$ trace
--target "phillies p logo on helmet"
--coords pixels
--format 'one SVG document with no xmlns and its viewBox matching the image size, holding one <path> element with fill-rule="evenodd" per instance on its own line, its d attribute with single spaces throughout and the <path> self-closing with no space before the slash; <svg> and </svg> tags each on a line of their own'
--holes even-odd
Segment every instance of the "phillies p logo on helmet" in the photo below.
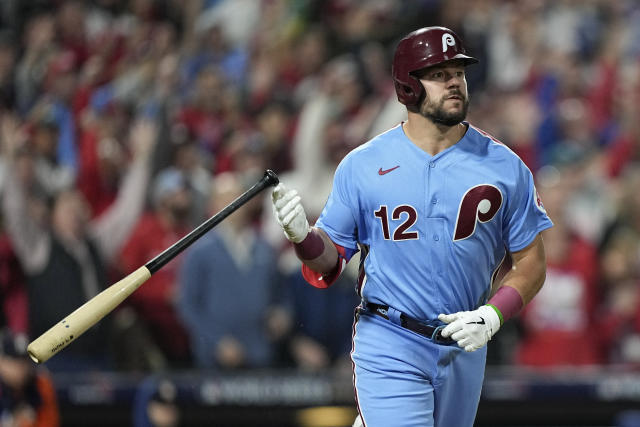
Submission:
<svg viewBox="0 0 640 427">
<path fill-rule="evenodd" d="M 450 34 L 445 32 L 442 36 L 442 51 L 443 53 L 447 51 L 448 47 L 449 46 L 455 47 L 455 41 L 454 37 Z"/>
</svg>

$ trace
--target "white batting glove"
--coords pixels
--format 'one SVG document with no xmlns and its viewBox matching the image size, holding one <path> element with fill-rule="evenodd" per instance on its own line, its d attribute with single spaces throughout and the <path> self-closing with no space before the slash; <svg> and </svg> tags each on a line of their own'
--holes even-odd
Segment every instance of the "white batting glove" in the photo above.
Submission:
<svg viewBox="0 0 640 427">
<path fill-rule="evenodd" d="M 437 318 L 448 324 L 441 332 L 442 336 L 446 338 L 450 337 L 457 342 L 459 347 L 463 348 L 466 352 L 471 352 L 482 348 L 500 328 L 500 319 L 495 309 L 488 305 L 484 305 L 473 311 L 464 311 L 451 314 L 440 314 Z"/>
<path fill-rule="evenodd" d="M 296 190 L 288 190 L 281 182 L 273 189 L 272 196 L 273 210 L 277 223 L 283 228 L 286 238 L 293 243 L 300 243 L 305 239 L 310 230 L 304 209 L 301 203 L 301 199 Z"/>
</svg>

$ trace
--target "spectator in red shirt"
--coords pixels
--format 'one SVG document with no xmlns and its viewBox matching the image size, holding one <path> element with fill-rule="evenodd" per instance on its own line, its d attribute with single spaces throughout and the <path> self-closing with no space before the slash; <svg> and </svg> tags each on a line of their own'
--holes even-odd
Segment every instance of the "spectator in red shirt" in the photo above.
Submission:
<svg viewBox="0 0 640 427">
<path fill-rule="evenodd" d="M 210 154 L 215 154 L 221 143 L 224 135 L 230 128 L 230 124 L 225 120 L 222 102 L 224 95 L 228 90 L 223 74 L 217 69 L 213 67 L 201 69 L 198 74 L 194 85 L 191 99 L 180 111 L 177 118 L 178 122 L 184 124 L 189 132 L 201 148 Z"/>
<path fill-rule="evenodd" d="M 152 190 L 153 210 L 145 215 L 138 223 L 121 253 L 121 264 L 126 275 L 140 267 L 177 241 L 190 231 L 189 222 L 192 205 L 191 190 L 183 173 L 175 168 L 167 168 L 159 173 L 155 180 Z M 139 289 L 126 300 L 133 307 L 153 339 L 165 356 L 168 363 L 179 365 L 189 363 L 190 357 L 188 338 L 175 312 L 175 299 L 177 291 L 177 274 L 182 258 L 178 256 L 155 274 Z"/>
<path fill-rule="evenodd" d="M 560 173 L 539 186 L 548 214 L 554 222 L 553 230 L 548 230 L 543 233 L 547 259 L 547 274 L 544 288 L 521 314 L 524 333 L 516 352 L 516 360 L 518 364 L 541 367 L 594 364 L 603 362 L 599 344 L 593 337 L 596 326 L 594 319 L 597 285 L 597 252 L 594 246 L 574 233 L 566 219 L 564 202 L 567 198 L 567 182 Z"/>
<path fill-rule="evenodd" d="M 9 236 L 0 231 L 0 298 L 2 305 L 3 320 L 6 327 L 15 332 L 27 333 L 28 329 L 28 307 L 26 285 L 26 280 L 18 259 L 13 249 Z"/>
<path fill-rule="evenodd" d="M 617 216 L 609 226 L 601 244 L 600 266 L 602 271 L 601 280 L 603 291 L 602 302 L 598 312 L 601 321 L 599 333 L 607 352 L 608 362 L 640 365 L 640 293 L 640 264 L 637 257 L 640 252 L 640 196 L 638 190 L 640 183 L 640 168 L 635 164 L 631 164 L 623 172 L 617 199 Z"/>
</svg>

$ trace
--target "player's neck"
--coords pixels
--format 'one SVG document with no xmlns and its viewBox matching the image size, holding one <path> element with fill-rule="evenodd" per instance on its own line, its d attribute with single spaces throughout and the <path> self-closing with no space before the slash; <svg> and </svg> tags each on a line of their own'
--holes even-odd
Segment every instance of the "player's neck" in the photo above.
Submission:
<svg viewBox="0 0 640 427">
<path fill-rule="evenodd" d="M 409 120 L 403 123 L 403 129 L 406 136 L 417 146 L 429 154 L 434 156 L 455 144 L 463 137 L 466 131 L 466 126 L 462 123 L 452 126 L 446 126 L 437 124 L 422 116 L 409 112 Z"/>
</svg>

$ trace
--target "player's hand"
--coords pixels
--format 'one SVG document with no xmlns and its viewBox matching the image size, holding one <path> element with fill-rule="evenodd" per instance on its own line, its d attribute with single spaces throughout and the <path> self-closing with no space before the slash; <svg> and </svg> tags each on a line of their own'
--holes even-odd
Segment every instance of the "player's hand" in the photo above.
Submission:
<svg viewBox="0 0 640 427">
<path fill-rule="evenodd" d="M 484 305 L 473 311 L 466 311 L 449 314 L 441 314 L 437 317 L 442 321 L 448 324 L 442 331 L 442 336 L 446 338 L 450 337 L 457 342 L 459 346 L 468 352 L 472 352 L 484 346 L 500 328 L 500 319 L 496 311 L 490 305 Z"/>
<path fill-rule="evenodd" d="M 301 203 L 301 199 L 296 190 L 289 190 L 281 183 L 274 188 L 272 195 L 273 211 L 277 222 L 283 228 L 286 238 L 290 241 L 296 243 L 302 242 L 306 237 L 309 232 L 310 228 L 304 209 Z"/>
</svg>

